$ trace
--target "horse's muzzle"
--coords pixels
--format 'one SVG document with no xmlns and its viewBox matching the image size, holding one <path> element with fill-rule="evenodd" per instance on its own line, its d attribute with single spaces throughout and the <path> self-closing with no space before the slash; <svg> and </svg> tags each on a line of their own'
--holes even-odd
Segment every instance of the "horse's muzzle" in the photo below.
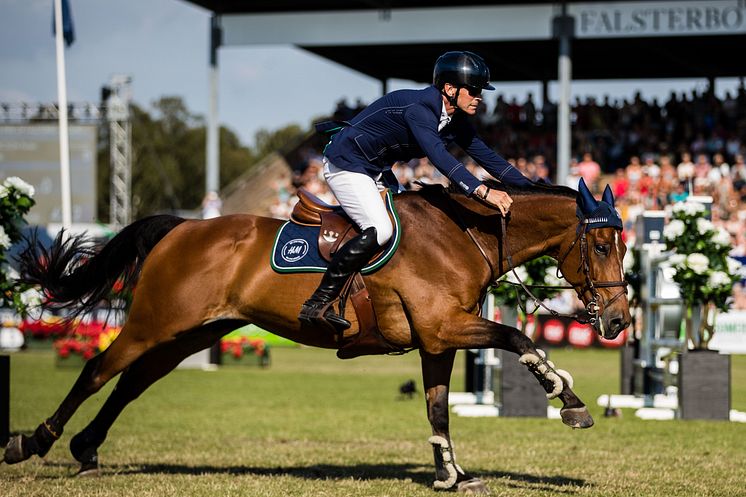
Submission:
<svg viewBox="0 0 746 497">
<path fill-rule="evenodd" d="M 613 340 L 625 329 L 631 324 L 631 317 L 628 313 L 616 312 L 609 312 L 608 315 L 602 315 L 595 324 L 594 327 L 600 336 L 608 340 Z"/>
</svg>

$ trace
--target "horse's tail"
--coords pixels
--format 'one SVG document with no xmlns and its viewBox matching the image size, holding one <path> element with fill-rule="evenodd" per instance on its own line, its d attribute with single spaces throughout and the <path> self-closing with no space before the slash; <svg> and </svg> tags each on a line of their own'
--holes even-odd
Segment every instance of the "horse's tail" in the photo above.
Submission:
<svg viewBox="0 0 746 497">
<path fill-rule="evenodd" d="M 73 317 L 93 309 L 109 299 L 116 283 L 125 292 L 133 288 L 146 257 L 156 244 L 185 219 L 168 215 L 156 215 L 139 220 L 127 226 L 99 250 L 83 235 L 69 237 L 60 231 L 49 249 L 43 248 L 34 235 L 18 257 L 21 268 L 21 281 L 28 284 L 41 286 L 45 292 L 44 308 L 70 311 Z"/>
</svg>

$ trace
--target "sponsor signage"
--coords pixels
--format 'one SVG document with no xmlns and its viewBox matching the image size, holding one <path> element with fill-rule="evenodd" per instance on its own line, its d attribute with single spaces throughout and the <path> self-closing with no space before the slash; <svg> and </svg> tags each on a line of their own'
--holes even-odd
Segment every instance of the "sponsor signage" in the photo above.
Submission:
<svg viewBox="0 0 746 497">
<path fill-rule="evenodd" d="M 720 0 L 698 1 L 687 0 L 676 2 L 619 2 L 597 3 L 568 3 L 568 13 L 575 17 L 576 37 L 581 38 L 653 37 L 660 36 L 680 36 L 746 34 L 746 0 Z"/>
</svg>

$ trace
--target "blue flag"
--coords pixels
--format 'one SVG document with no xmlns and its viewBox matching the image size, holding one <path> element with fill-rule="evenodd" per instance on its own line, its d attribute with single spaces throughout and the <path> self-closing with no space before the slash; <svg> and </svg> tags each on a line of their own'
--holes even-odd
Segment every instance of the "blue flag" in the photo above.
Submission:
<svg viewBox="0 0 746 497">
<path fill-rule="evenodd" d="M 74 42 L 75 38 L 73 22 L 71 11 L 68 0 L 61 0 L 62 17 L 63 35 L 66 45 L 69 46 Z M 53 10 L 52 29 L 53 35 L 56 35 L 55 22 L 54 1 L 53 4 Z"/>
</svg>

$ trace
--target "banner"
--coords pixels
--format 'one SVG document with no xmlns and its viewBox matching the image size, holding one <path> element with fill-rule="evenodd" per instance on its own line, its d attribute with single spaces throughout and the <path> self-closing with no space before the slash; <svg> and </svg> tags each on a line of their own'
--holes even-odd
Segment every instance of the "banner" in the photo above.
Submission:
<svg viewBox="0 0 746 497">
<path fill-rule="evenodd" d="M 72 15 L 68 0 L 61 0 L 62 13 L 63 36 L 67 46 L 70 46 L 75 40 L 74 26 L 73 24 Z M 56 35 L 55 21 L 54 2 L 53 3 L 52 30 L 53 37 Z"/>
</svg>

